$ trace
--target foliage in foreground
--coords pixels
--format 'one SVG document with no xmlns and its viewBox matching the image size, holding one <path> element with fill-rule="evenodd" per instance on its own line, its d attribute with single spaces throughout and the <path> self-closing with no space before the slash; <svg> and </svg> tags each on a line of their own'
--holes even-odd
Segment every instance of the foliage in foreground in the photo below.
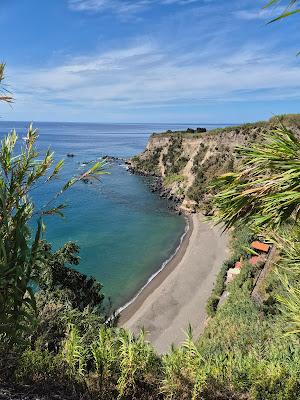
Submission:
<svg viewBox="0 0 300 400">
<path fill-rule="evenodd" d="M 285 335 L 286 317 L 280 313 L 280 305 L 275 304 L 276 312 L 269 312 L 267 303 L 261 308 L 252 301 L 251 294 L 256 277 L 257 270 L 249 265 L 244 265 L 239 276 L 226 289 L 230 293 L 227 301 L 215 312 L 215 316 L 211 321 L 198 341 L 194 341 L 191 329 L 188 329 L 186 341 L 179 348 L 172 347 L 170 351 L 161 357 L 157 355 L 152 347 L 146 340 L 144 332 L 137 336 L 123 329 L 113 328 L 103 325 L 103 321 L 97 319 L 93 311 L 68 310 L 64 307 L 61 314 L 54 312 L 47 315 L 47 310 L 41 321 L 41 326 L 26 348 L 15 347 L 16 354 L 3 357 L 3 361 L 14 358 L 18 361 L 7 372 L 7 363 L 3 368 L 15 384 L 29 384 L 33 391 L 42 394 L 51 391 L 65 395 L 72 393 L 72 399 L 187 399 L 223 400 L 227 399 L 268 400 L 296 400 L 300 389 L 300 352 L 299 339 L 295 336 L 289 337 Z M 243 235 L 243 240 L 237 241 L 238 231 L 231 247 L 236 257 L 240 258 L 251 238 L 246 231 Z M 52 326 L 62 322 L 64 317 L 64 329 L 59 336 Z M 45 343 L 49 343 L 56 338 L 55 345 L 45 347 Z M 50 326 L 52 330 L 52 337 L 46 334 Z"/>
<path fill-rule="evenodd" d="M 289 130 L 283 126 L 270 132 L 264 143 L 245 148 L 241 147 L 237 149 L 237 155 L 243 159 L 243 165 L 235 172 L 226 174 L 216 180 L 215 185 L 219 190 L 214 201 L 218 211 L 218 220 L 224 222 L 228 228 L 238 223 L 243 224 L 249 224 L 260 229 L 265 227 L 274 229 L 283 224 L 291 217 L 298 217 L 300 198 L 299 186 L 300 178 L 300 140 Z"/>
<path fill-rule="evenodd" d="M 272 315 L 259 308 L 250 298 L 255 278 L 255 271 L 248 265 L 229 288 L 230 294 L 226 303 L 219 309 L 198 341 L 193 340 L 192 331 L 188 329 L 186 341 L 179 347 L 174 347 L 166 354 L 161 357 L 157 356 L 153 348 L 146 340 L 143 332 L 135 337 L 124 329 L 112 328 L 97 324 L 89 326 L 86 319 L 85 327 L 80 326 L 80 321 L 73 320 L 56 349 L 51 351 L 44 348 L 44 339 L 38 340 L 24 350 L 17 346 L 14 351 L 19 352 L 18 357 L 10 349 L 4 365 L 0 366 L 0 376 L 4 370 L 15 384 L 28 384 L 40 394 L 51 391 L 64 394 L 72 393 L 74 399 L 84 398 L 101 399 L 199 399 L 296 400 L 300 389 L 300 352 L 299 339 L 295 336 L 289 337 L 284 335 L 285 318 L 279 313 Z M 17 361 L 8 372 L 7 360 L 16 357 Z M 86 336 L 88 325 L 91 333 Z"/>
<path fill-rule="evenodd" d="M 3 80 L 5 79 L 5 65 L 4 63 L 0 63 L 0 101 L 8 103 L 12 103 L 13 101 L 13 99 L 9 92 L 5 87 L 3 84 Z"/>
<path fill-rule="evenodd" d="M 225 224 L 227 229 L 239 223 L 246 224 L 260 234 L 268 235 L 277 245 L 281 251 L 282 259 L 278 267 L 282 285 L 286 290 L 279 296 L 284 312 L 290 316 L 291 325 L 290 332 L 300 333 L 300 288 L 299 283 L 300 271 L 299 222 L 300 200 L 300 142 L 293 132 L 281 126 L 271 132 L 266 143 L 254 145 L 249 148 L 239 148 L 238 153 L 243 159 L 243 163 L 237 172 L 224 175 L 217 180 L 214 185 L 220 190 L 214 201 L 218 212 L 216 220 Z"/>
<path fill-rule="evenodd" d="M 284 19 L 300 12 L 300 9 L 295 7 L 298 3 L 298 0 L 290 0 L 286 1 L 280 0 L 271 0 L 263 7 L 266 8 L 277 5 L 283 3 L 284 3 L 285 8 L 283 12 L 280 13 L 277 17 L 270 21 L 270 23 L 278 21 Z"/>
<path fill-rule="evenodd" d="M 21 332 L 31 327 L 37 312 L 35 295 L 33 289 L 33 284 L 39 284 L 40 277 L 47 274 L 51 268 L 53 277 L 54 266 L 47 262 L 46 258 L 45 243 L 41 240 L 44 227 L 42 217 L 55 214 L 62 215 L 64 204 L 57 204 L 57 198 L 77 182 L 88 177 L 94 177 L 103 173 L 102 169 L 103 163 L 99 162 L 80 176 L 72 178 L 61 188 L 60 192 L 43 207 L 39 210 L 35 209 L 34 203 L 31 196 L 33 191 L 41 185 L 46 185 L 57 177 L 63 164 L 61 160 L 54 166 L 54 154 L 49 149 L 43 157 L 37 152 L 36 143 L 39 133 L 30 126 L 23 144 L 19 144 L 17 135 L 14 130 L 2 140 L 0 150 L 0 286 L 0 332 L 6 340 L 15 340 Z M 30 227 L 30 222 L 34 217 L 37 221 L 37 227 L 34 233 Z"/>
</svg>

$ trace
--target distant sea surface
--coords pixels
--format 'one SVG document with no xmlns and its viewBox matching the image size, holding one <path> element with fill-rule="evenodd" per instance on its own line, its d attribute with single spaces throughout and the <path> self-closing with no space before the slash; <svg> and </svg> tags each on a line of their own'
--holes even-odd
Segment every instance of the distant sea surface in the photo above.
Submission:
<svg viewBox="0 0 300 400">
<path fill-rule="evenodd" d="M 75 241 L 80 247 L 81 261 L 78 270 L 99 280 L 104 286 L 103 291 L 107 298 L 110 297 L 114 307 L 118 308 L 128 302 L 176 249 L 185 230 L 185 218 L 169 211 L 167 201 L 149 191 L 146 178 L 129 174 L 123 165 L 114 164 L 106 168 L 110 174 L 101 177 L 101 181 L 90 184 L 79 183 L 67 192 L 61 200 L 69 205 L 64 212 L 64 219 L 54 216 L 45 218 L 46 228 L 45 238 L 52 243 L 55 250 L 68 241 Z M 55 194 L 70 177 L 77 175 L 82 171 L 82 163 L 107 155 L 127 158 L 143 151 L 151 133 L 172 130 L 178 130 L 204 125 L 180 124 L 99 124 L 71 123 L 38 123 L 33 124 L 39 129 L 39 149 L 44 150 L 50 147 L 55 153 L 55 160 L 64 158 L 65 162 L 62 173 L 58 179 L 35 192 L 34 199 L 38 206 L 43 205 Z M 15 128 L 20 138 L 26 135 L 27 122 L 9 122 L 0 121 L 0 137 Z M 74 158 L 66 157 L 67 153 L 74 153 Z M 209 129 L 223 125 L 206 126 Z"/>
</svg>

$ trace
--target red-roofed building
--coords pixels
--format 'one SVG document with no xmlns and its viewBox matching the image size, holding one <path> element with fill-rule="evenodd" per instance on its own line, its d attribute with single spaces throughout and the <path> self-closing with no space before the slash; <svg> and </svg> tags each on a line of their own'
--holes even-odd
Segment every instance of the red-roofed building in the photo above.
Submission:
<svg viewBox="0 0 300 400">
<path fill-rule="evenodd" d="M 235 263 L 235 268 L 237 269 L 241 269 L 242 265 L 243 264 L 239 261 Z"/>
<path fill-rule="evenodd" d="M 260 242 L 261 241 L 255 241 L 251 243 L 251 247 L 256 250 L 261 251 L 267 253 L 269 252 L 270 248 L 270 246 L 268 244 Z"/>
<path fill-rule="evenodd" d="M 250 264 L 254 266 L 255 265 L 256 265 L 259 259 L 259 257 L 257 256 L 252 256 L 249 261 Z"/>
</svg>

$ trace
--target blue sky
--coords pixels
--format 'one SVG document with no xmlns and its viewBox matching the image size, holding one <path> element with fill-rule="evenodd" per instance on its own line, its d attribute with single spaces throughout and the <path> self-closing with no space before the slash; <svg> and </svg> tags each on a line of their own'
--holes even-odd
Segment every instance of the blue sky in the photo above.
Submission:
<svg viewBox="0 0 300 400">
<path fill-rule="evenodd" d="M 269 25 L 265 23 L 275 14 L 281 11 L 280 7 L 273 11 L 262 10 L 264 0 L 60 0 L 1 0 L 0 11 L 1 35 L 0 39 L 1 57 L 7 64 L 7 83 L 16 100 L 12 108 L 1 105 L 2 119 L 44 121 L 137 122 L 196 122 L 219 123 L 243 122 L 269 118 L 274 114 L 300 112 L 300 58 L 295 55 L 300 49 L 299 18 L 295 16 L 280 23 Z"/>
</svg>

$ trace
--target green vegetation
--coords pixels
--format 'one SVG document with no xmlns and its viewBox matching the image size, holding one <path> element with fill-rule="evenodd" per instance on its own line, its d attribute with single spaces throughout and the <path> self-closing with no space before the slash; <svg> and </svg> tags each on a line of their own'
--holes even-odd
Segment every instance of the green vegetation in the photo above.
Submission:
<svg viewBox="0 0 300 400">
<path fill-rule="evenodd" d="M 186 177 L 182 175 L 176 174 L 172 175 L 168 175 L 168 176 L 164 178 L 163 182 L 165 186 L 169 186 L 173 184 L 174 183 L 181 183 L 185 181 L 186 179 Z"/>
<path fill-rule="evenodd" d="M 300 12 L 300 9 L 294 7 L 298 2 L 298 0 L 290 0 L 286 1 L 278 0 L 270 0 L 265 6 L 264 8 L 266 8 L 277 5 L 280 3 L 285 3 L 285 10 L 277 17 L 270 21 L 270 23 L 278 21 L 291 16 Z"/>
<path fill-rule="evenodd" d="M 148 174 L 159 174 L 159 170 L 158 165 L 159 167 L 159 161 L 162 149 L 163 148 L 155 148 L 147 158 L 143 158 L 136 156 L 132 158 L 132 162 L 133 162 L 136 169 L 140 171 L 144 172 Z"/>
<path fill-rule="evenodd" d="M 221 297 L 226 288 L 226 284 L 227 272 L 229 268 L 234 268 L 235 263 L 241 259 L 246 259 L 248 256 L 250 245 L 254 238 L 252 232 L 245 226 L 238 226 L 232 233 L 230 243 L 230 248 L 231 258 L 224 262 L 218 275 L 215 282 L 212 293 L 208 300 L 206 309 L 208 316 L 212 317 L 215 316 L 219 303 Z"/>
<path fill-rule="evenodd" d="M 300 114 L 283 114 L 271 117 L 268 121 L 259 121 L 237 125 L 228 126 L 220 128 L 216 128 L 206 132 L 202 133 L 190 133 L 186 131 L 165 132 L 153 134 L 154 137 L 161 138 L 168 137 L 166 138 L 186 139 L 184 138 L 193 139 L 202 138 L 209 139 L 221 133 L 235 132 L 236 135 L 241 135 L 246 136 L 254 130 L 261 132 L 261 134 L 267 133 L 270 129 L 274 129 L 278 124 L 280 122 L 288 126 L 293 126 L 300 127 Z M 250 141 L 253 139 L 250 135 Z"/>
<path fill-rule="evenodd" d="M 219 189 L 223 189 L 215 196 L 215 202 L 219 210 L 219 219 L 225 222 L 228 228 L 237 223 L 250 223 L 259 228 L 267 227 L 276 228 L 285 223 L 290 218 L 297 217 L 299 206 L 299 185 L 300 169 L 299 165 L 300 145 L 299 139 L 289 130 L 283 126 L 269 133 L 266 142 L 247 148 L 243 147 L 237 148 L 238 156 L 243 158 L 243 165 L 236 172 L 227 174 L 219 178 L 214 186 Z"/>
<path fill-rule="evenodd" d="M 1 87 L 0 88 L 0 101 L 8 103 L 12 103 L 13 101 L 13 99 L 7 89 L 6 90 L 3 86 Z M 1 63 L 0 64 L 0 86 L 5 78 L 5 64 Z"/>
<path fill-rule="evenodd" d="M 47 297 L 48 301 L 50 296 L 54 299 L 63 299 L 69 303 L 72 307 L 80 310 L 84 310 L 88 306 L 96 310 L 101 304 L 104 298 L 101 292 L 102 287 L 101 284 L 91 277 L 88 277 L 81 273 L 65 266 L 65 264 L 74 265 L 79 265 L 79 259 L 78 255 L 79 247 L 75 244 L 71 242 L 67 243 L 53 254 L 50 243 L 42 242 L 43 256 L 43 261 L 47 268 L 40 274 L 36 276 L 36 281 L 41 291 L 40 294 Z"/>
<path fill-rule="evenodd" d="M 78 288 L 72 287 L 72 280 L 74 273 L 63 268 L 65 263 L 76 264 L 77 260 L 74 254 L 79 250 L 71 244 L 65 245 L 62 249 L 53 254 L 49 245 L 42 240 L 44 228 L 43 218 L 50 215 L 61 215 L 65 205 L 57 202 L 61 195 L 78 181 L 88 178 L 92 179 L 103 173 L 103 163 L 98 162 L 91 168 L 80 176 L 72 178 L 62 186 L 61 190 L 40 209 L 36 209 L 31 196 L 36 187 L 47 186 L 51 180 L 57 177 L 63 165 L 63 160 L 54 165 L 54 154 L 49 149 L 43 156 L 38 153 L 36 146 L 38 132 L 30 125 L 23 143 L 19 145 L 20 151 L 16 151 L 18 144 L 18 136 L 14 130 L 2 140 L 0 150 L 0 295 L 0 333 L 2 341 L 10 343 L 20 339 L 30 331 L 35 323 L 38 313 L 36 297 L 32 287 L 41 285 L 44 290 L 51 289 L 51 296 L 56 288 L 61 291 L 64 289 L 76 295 L 78 301 L 84 297 L 92 294 L 91 285 L 87 285 L 85 294 L 78 292 Z M 4 77 L 4 65 L 0 65 L 0 82 Z M 30 226 L 30 222 L 35 222 L 37 227 L 34 232 Z M 5 96 L 0 99 L 7 102 L 12 100 L 10 96 Z M 100 290 L 101 286 L 97 286 L 96 291 Z M 98 299 L 102 301 L 100 293 Z"/>
<path fill-rule="evenodd" d="M 0 154 L 0 215 L 1 221 L 0 234 L 0 334 L 4 334 L 4 340 L 14 340 L 22 331 L 31 326 L 37 312 L 35 295 L 32 289 L 33 283 L 38 285 L 45 276 L 44 282 L 46 286 L 47 275 L 52 281 L 52 285 L 57 285 L 54 271 L 57 266 L 56 258 L 66 256 L 66 249 L 62 250 L 63 254 L 59 253 L 52 255 L 48 247 L 42 240 L 42 234 L 44 229 L 43 218 L 48 215 L 62 215 L 64 204 L 57 204 L 58 197 L 78 181 L 87 177 L 93 177 L 103 172 L 101 163 L 97 163 L 89 170 L 80 176 L 70 179 L 62 188 L 60 192 L 43 207 L 39 210 L 35 209 L 33 201 L 30 196 L 32 192 L 37 186 L 46 185 L 59 174 L 64 161 L 60 161 L 53 167 L 53 154 L 48 150 L 44 157 L 40 157 L 35 146 L 38 135 L 37 131 L 30 126 L 27 132 L 25 143 L 22 147 L 19 154 L 15 153 L 18 138 L 15 131 L 7 135 L 1 143 Z M 35 233 L 30 230 L 29 223 L 33 218 L 37 218 L 37 227 Z"/>
<path fill-rule="evenodd" d="M 170 140 L 170 143 L 168 147 L 167 153 L 163 155 L 163 162 L 165 166 L 165 172 L 167 176 L 172 175 L 179 174 L 183 169 L 186 165 L 189 159 L 182 155 L 182 138 L 181 136 L 175 137 L 177 136 L 172 136 Z"/>
<path fill-rule="evenodd" d="M 242 270 L 242 272 L 231 285 L 229 299 L 218 311 L 215 318 L 211 321 L 206 331 L 200 339 L 199 347 L 202 355 L 208 362 L 207 367 L 213 371 L 211 377 L 214 389 L 227 387 L 227 392 L 235 394 L 228 398 L 269 399 L 297 399 L 299 391 L 299 343 L 296 338 L 292 339 L 282 335 L 284 325 L 280 319 L 266 317 L 250 298 L 253 282 L 252 272 L 250 267 Z"/>
<path fill-rule="evenodd" d="M 230 247 L 230 251 L 233 259 L 236 260 L 240 259 L 242 255 L 248 255 L 252 254 L 249 249 L 250 249 L 250 245 L 254 238 L 253 232 L 251 230 L 247 225 L 239 224 L 237 224 L 231 235 Z"/>
<path fill-rule="evenodd" d="M 142 331 L 137 337 L 123 329 L 118 329 L 105 324 L 107 318 L 102 307 L 103 297 L 100 284 L 66 266 L 78 265 L 78 247 L 72 243 L 68 243 L 54 253 L 50 244 L 42 239 L 43 225 L 42 218 L 48 215 L 62 213 L 63 204 L 55 204 L 60 194 L 54 200 L 53 205 L 36 211 L 29 194 L 36 184 L 46 184 L 59 173 L 62 162 L 51 168 L 53 155 L 48 152 L 41 162 L 35 148 L 38 133 L 30 128 L 27 135 L 27 140 L 21 155 L 13 154 L 17 138 L 15 133 L 8 135 L 2 143 L 0 154 L 1 167 L 1 219 L 2 246 L 1 261 L 1 309 L 0 382 L 16 386 L 22 391 L 23 385 L 30 385 L 32 391 L 39 394 L 55 393 L 77 399 L 87 395 L 92 399 L 227 399 L 295 399 L 295 395 L 299 390 L 299 341 L 295 335 L 292 339 L 282 336 L 288 318 L 293 327 L 297 326 L 297 314 L 282 313 L 281 308 L 284 304 L 287 311 L 291 308 L 294 292 L 272 305 L 272 313 L 267 302 L 262 309 L 250 299 L 257 272 L 254 268 L 246 266 L 238 278 L 226 289 L 230 291 L 229 300 L 217 310 L 217 303 L 225 287 L 226 271 L 247 248 L 252 237 L 247 229 L 236 228 L 232 248 L 233 259 L 225 263 L 217 279 L 213 293 L 208 305 L 209 314 L 215 316 L 198 342 L 193 341 L 192 330 L 188 330 L 186 341 L 178 348 L 174 348 L 162 357 L 157 356 Z M 298 250 L 296 243 L 283 257 L 285 268 L 291 257 Z M 28 225 L 35 212 L 38 226 L 33 237 Z M 272 286 L 272 297 L 283 296 L 287 290 Z M 177 173 L 166 178 L 170 183 L 182 182 L 183 177 Z M 62 192 L 83 177 L 72 178 L 63 188 Z M 39 292 L 34 294 L 31 289 L 31 281 L 39 286 Z M 18 269 L 12 268 L 13 260 L 18 260 Z M 98 170 L 101 166 L 86 172 L 91 175 Z"/>
<path fill-rule="evenodd" d="M 217 220 L 223 222 L 228 229 L 238 223 L 246 224 L 259 234 L 271 237 L 281 251 L 281 259 L 278 264 L 278 271 L 280 279 L 281 287 L 277 294 L 277 298 L 282 304 L 281 310 L 288 320 L 288 331 L 296 334 L 300 332 L 300 296 L 299 277 L 300 273 L 299 254 L 299 198 L 300 166 L 299 162 L 300 150 L 300 142 L 293 132 L 282 125 L 270 132 L 267 142 L 263 145 L 254 145 L 250 148 L 239 148 L 238 153 L 243 159 L 243 164 L 237 172 L 225 175 L 219 178 L 214 185 L 220 189 L 214 200 L 218 210 Z"/>
<path fill-rule="evenodd" d="M 224 262 L 219 273 L 218 274 L 216 281 L 215 281 L 213 290 L 208 300 L 206 307 L 206 311 L 208 316 L 211 317 L 215 316 L 219 303 L 221 297 L 225 290 L 226 285 L 225 285 L 227 274 L 228 269 L 233 267 L 234 265 L 235 264 L 230 261 L 226 261 L 228 262 Z"/>
<path fill-rule="evenodd" d="M 41 338 L 33 344 L 21 348 L 16 346 L 7 350 L 0 362 L 0 371 L 5 371 L 8 375 L 6 379 L 21 385 L 28 384 L 39 393 L 46 393 L 50 390 L 64 395 L 71 394 L 73 399 L 78 399 L 86 395 L 93 399 L 209 399 L 245 399 L 296 400 L 300 387 L 300 349 L 298 337 L 284 336 L 285 318 L 279 311 L 274 315 L 266 312 L 252 301 L 251 295 L 257 271 L 247 264 L 236 279 L 227 289 L 230 293 L 228 299 L 219 309 L 198 341 L 193 341 L 192 330 L 188 329 L 186 341 L 178 348 L 174 348 L 160 358 L 145 339 L 143 331 L 136 337 L 123 329 L 111 328 L 99 323 L 94 325 L 85 322 L 85 328 L 79 327 L 79 321 L 69 324 L 56 350 L 44 349 L 44 342 Z M 18 359 L 17 363 L 12 362 L 4 369 L 2 363 L 7 357 L 7 352 L 10 360 Z M 92 333 L 87 336 L 88 329 Z"/>
</svg>

